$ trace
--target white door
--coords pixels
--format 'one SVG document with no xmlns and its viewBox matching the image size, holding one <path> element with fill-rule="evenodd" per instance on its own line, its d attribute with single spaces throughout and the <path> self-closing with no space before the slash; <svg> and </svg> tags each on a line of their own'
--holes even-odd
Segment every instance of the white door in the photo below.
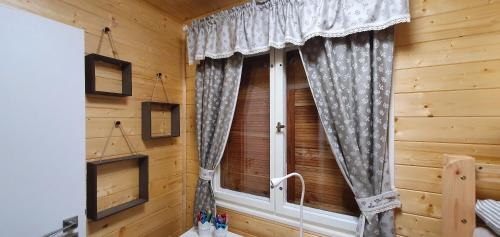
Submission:
<svg viewBox="0 0 500 237">
<path fill-rule="evenodd" d="M 63 219 L 78 216 L 79 223 L 78 228 L 79 236 L 85 236 L 86 225 L 85 210 L 85 105 L 84 82 L 84 31 L 79 29 L 0 4 L 0 230 L 0 236 L 31 237 L 43 236 L 61 227 Z"/>
</svg>

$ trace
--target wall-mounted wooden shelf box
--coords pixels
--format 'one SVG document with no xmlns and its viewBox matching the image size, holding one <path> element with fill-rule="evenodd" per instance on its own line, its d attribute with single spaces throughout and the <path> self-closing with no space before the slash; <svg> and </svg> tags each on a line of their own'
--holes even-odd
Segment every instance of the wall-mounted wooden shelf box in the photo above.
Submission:
<svg viewBox="0 0 500 237">
<path fill-rule="evenodd" d="M 122 211 L 147 202 L 149 197 L 148 190 L 148 156 L 139 154 L 137 155 L 133 155 L 100 161 L 88 162 L 87 165 L 87 218 L 94 220 L 99 220 Z M 137 162 L 138 174 L 138 198 L 101 210 L 98 209 L 98 178 L 99 169 L 105 166 L 117 164 L 121 162 Z M 121 182 L 118 178 L 115 182 Z"/>
<path fill-rule="evenodd" d="M 97 54 L 90 54 L 85 57 L 85 63 L 86 93 L 91 94 L 115 96 L 132 96 L 132 67 L 130 62 L 125 61 Z"/>
<path fill-rule="evenodd" d="M 176 137 L 180 136 L 180 117 L 179 104 L 174 104 L 158 102 L 142 102 L 142 138 L 145 140 L 149 140 L 159 138 Z"/>
</svg>

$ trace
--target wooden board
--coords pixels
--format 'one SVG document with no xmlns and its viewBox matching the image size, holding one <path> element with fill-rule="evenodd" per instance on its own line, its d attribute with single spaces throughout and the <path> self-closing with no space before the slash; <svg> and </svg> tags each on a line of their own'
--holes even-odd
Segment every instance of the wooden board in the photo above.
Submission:
<svg viewBox="0 0 500 237">
<path fill-rule="evenodd" d="M 493 117 L 500 116 L 500 109 L 493 108 L 500 108 L 500 89 L 482 89 L 480 90 L 465 90 L 441 91 L 414 93 L 403 93 L 395 95 L 395 108 L 399 118 L 404 117 L 485 117 Z"/>
<path fill-rule="evenodd" d="M 417 68 L 412 68 L 397 70 L 394 73 L 394 86 L 395 93 L 410 92 L 423 92 L 434 91 L 438 92 L 451 90 L 484 89 L 489 89 L 500 88 L 500 69 L 500 60 L 491 60 L 493 61 L 470 62 L 455 64 Z"/>
<path fill-rule="evenodd" d="M 215 1 L 197 0 L 171 0 L 167 1 L 163 0 L 146 0 L 150 3 L 170 14 L 180 21 L 185 21 L 205 15 L 217 11 L 228 8 L 247 2 L 249 1 L 244 0 L 219 0 Z"/>
<path fill-rule="evenodd" d="M 424 67 L 442 65 L 446 65 L 462 63 L 483 61 L 499 59 L 500 45 L 499 41 L 500 37 L 500 31 L 489 33 L 477 34 L 454 38 L 431 41 L 396 47 L 395 54 L 394 69 L 405 69 L 419 67 Z"/>
<path fill-rule="evenodd" d="M 476 172 L 476 195 L 478 199 L 487 199 L 500 200 L 500 165 L 481 164 L 476 162 L 475 168 Z"/>
<path fill-rule="evenodd" d="M 442 173 L 440 168 L 434 168 L 414 166 L 396 165 L 395 168 L 395 174 L 396 178 L 395 181 L 396 187 L 405 189 L 436 193 L 441 193 Z"/>
<path fill-rule="evenodd" d="M 446 155 L 443 161 L 443 191 L 442 195 L 443 199 L 443 236 L 468 237 L 473 236 L 474 229 L 476 228 L 475 221 L 475 205 L 476 201 L 475 188 L 475 177 L 474 160 L 472 157 L 452 155 Z"/>
<path fill-rule="evenodd" d="M 135 160 L 128 161 L 114 164 L 109 164 L 98 167 L 97 172 L 97 184 L 98 188 L 97 193 L 97 211 L 101 211 L 136 199 L 139 197 L 139 171 L 137 163 Z M 116 181 L 120 179 L 120 183 Z"/>
<path fill-rule="evenodd" d="M 395 221 L 396 228 L 396 232 L 398 235 L 411 237 L 415 236 L 416 237 L 442 237 L 441 232 L 442 226 L 441 228 L 442 223 L 441 219 L 427 217 L 405 213 L 397 213 Z"/>
<path fill-rule="evenodd" d="M 500 24 L 495 24 L 500 18 L 499 12 L 500 10 L 500 3 L 489 2 L 491 4 L 479 3 L 482 1 L 474 1 L 476 6 L 467 8 L 457 11 L 452 11 L 440 14 L 431 15 L 412 19 L 411 24 L 403 24 L 397 27 L 396 36 L 398 40 L 398 45 L 406 45 L 414 43 L 467 36 L 497 31 L 500 30 Z"/>
<path fill-rule="evenodd" d="M 494 3 L 499 1 L 493 0 L 478 0 L 474 1 L 466 0 L 457 0 L 453 1 L 453 4 L 450 4 L 449 0 L 434 0 L 430 1 L 424 0 L 411 0 L 410 3 L 410 12 L 413 19 L 417 19 L 423 16 L 426 16 L 439 14 L 467 9 Z"/>
<path fill-rule="evenodd" d="M 442 160 L 445 154 L 459 154 L 473 156 L 478 164 L 479 165 L 483 164 L 500 165 L 500 146 L 498 145 L 477 144 L 457 143 L 447 143 L 425 142 L 403 141 L 395 141 L 396 152 L 396 164 L 439 168 L 442 167 Z"/>
<path fill-rule="evenodd" d="M 152 105 L 151 114 L 151 135 L 154 136 L 171 136 L 172 134 L 171 123 L 172 125 L 171 119 L 172 121 L 172 113 L 171 109 L 160 109 L 159 105 L 157 110 L 154 105 L 153 107 Z"/>
<path fill-rule="evenodd" d="M 395 123 L 395 137 L 396 141 L 411 141 L 432 142 L 455 143 L 482 144 L 488 144 L 495 145 L 500 144 L 500 117 L 398 117 Z"/>
<path fill-rule="evenodd" d="M 298 236 L 299 234 L 297 228 L 281 224 L 260 218 L 244 214 L 223 208 L 218 208 L 218 213 L 224 213 L 224 212 L 228 214 L 231 222 L 230 227 L 231 231 L 244 236 L 266 237 L 279 236 Z M 319 237 L 324 235 L 304 231 L 304 237 Z"/>
<path fill-rule="evenodd" d="M 120 68 L 114 65 L 98 61 L 96 61 L 95 70 L 95 89 L 98 91 L 103 91 L 117 93 L 122 93 L 122 72 Z"/>
<path fill-rule="evenodd" d="M 418 191 L 399 188 L 398 190 L 400 195 L 400 199 L 403 204 L 401 210 L 402 212 L 417 215 L 436 218 L 441 218 L 442 214 L 442 195 L 440 194 Z"/>
</svg>

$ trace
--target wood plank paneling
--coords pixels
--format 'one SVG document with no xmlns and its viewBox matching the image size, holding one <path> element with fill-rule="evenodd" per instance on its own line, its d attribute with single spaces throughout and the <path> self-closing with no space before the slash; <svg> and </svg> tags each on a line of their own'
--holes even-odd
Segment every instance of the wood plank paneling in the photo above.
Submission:
<svg viewBox="0 0 500 237">
<path fill-rule="evenodd" d="M 183 104 L 184 98 L 184 66 L 182 25 L 164 12 L 143 1 L 97 0 L 81 1 L 63 0 L 59 1 L 45 0 L 30 1 L 2 0 L 0 2 L 44 16 L 85 30 L 85 50 L 87 54 L 96 52 L 101 41 L 100 54 L 112 56 L 110 45 L 106 36 L 102 36 L 102 29 L 107 26 L 111 28 L 115 45 L 120 59 L 132 62 L 133 97 L 117 98 L 102 96 L 86 97 L 87 160 L 100 159 L 105 140 L 115 120 L 121 120 L 125 131 L 138 152 L 148 154 L 150 158 L 149 166 L 150 180 L 150 201 L 144 204 L 130 209 L 99 221 L 88 221 L 87 232 L 89 236 L 178 236 L 183 229 L 185 218 L 176 218 L 185 215 L 183 190 L 185 186 L 181 175 L 186 171 L 182 162 L 185 158 L 185 148 L 184 137 L 159 141 L 145 142 L 141 140 L 140 113 L 140 102 L 151 98 L 155 73 L 162 72 L 166 77 L 167 92 L 171 101 Z M 100 209 L 127 201 L 137 195 L 137 170 L 132 167 L 118 167 L 102 170 L 103 174 L 98 180 L 99 184 Z M 115 129 L 103 159 L 129 154 L 128 147 L 117 129 Z M 97 85 L 117 91 L 121 89 L 121 74 L 108 69 L 99 71 L 103 84 Z M 186 123 L 182 122 L 181 128 L 182 132 Z M 163 99 L 160 94 L 154 98 Z"/>
<path fill-rule="evenodd" d="M 396 229 L 396 233 L 402 236 L 414 237 L 442 237 L 441 232 L 441 219 L 427 217 L 416 215 L 404 213 L 397 213 L 395 221 Z"/>
<path fill-rule="evenodd" d="M 494 3 L 499 1 L 493 0 L 478 0 L 474 1 L 466 0 L 454 0 L 452 5 L 448 0 L 431 0 L 433 1 L 425 0 L 410 0 L 410 12 L 413 20 L 423 16 L 433 15 L 450 12 L 462 10 L 475 7 Z"/>
<path fill-rule="evenodd" d="M 122 93 L 122 73 L 121 68 L 115 65 L 98 61 L 95 64 L 95 76 L 96 80 L 95 83 L 95 87 L 97 91 L 104 91 L 118 93 Z"/>
<path fill-rule="evenodd" d="M 417 141 L 434 142 L 457 143 L 482 144 L 500 144 L 500 117 L 397 117 L 395 124 L 395 139 L 398 141 Z"/>
<path fill-rule="evenodd" d="M 497 60 L 500 52 L 500 32 L 492 32 L 483 34 L 471 35 L 462 37 L 417 43 L 405 46 L 396 47 L 394 66 L 395 69 L 401 69 L 442 65 L 492 60 Z"/>
<path fill-rule="evenodd" d="M 499 16 L 500 6 L 498 1 L 437 0 L 423 1 L 410 1 L 412 16 L 412 23 L 396 26 L 396 38 L 394 84 L 395 98 L 395 139 L 396 185 L 400 190 L 403 206 L 396 218 L 397 234 L 408 237 L 419 236 L 442 236 L 441 229 L 442 206 L 441 169 L 445 154 L 469 155 L 474 157 L 476 162 L 476 185 L 478 198 L 498 198 L 500 155 L 500 121 L 499 116 L 500 80 L 500 25 Z"/>
<path fill-rule="evenodd" d="M 403 204 L 401 210 L 402 212 L 412 214 L 431 217 L 437 218 L 441 218 L 442 214 L 441 208 L 442 204 L 442 196 L 439 194 L 425 192 L 412 190 L 402 189 L 398 189 L 400 195 L 400 199 Z"/>
<path fill-rule="evenodd" d="M 99 177 L 97 180 L 97 210 L 100 211 L 139 198 L 139 172 L 137 162 L 133 160 L 124 162 L 107 164 L 97 168 L 97 176 Z"/>
<path fill-rule="evenodd" d="M 442 159 L 444 154 L 459 154 L 468 155 L 474 157 L 479 164 L 489 164 L 500 165 L 500 145 L 467 144 L 453 143 L 414 142 L 395 141 L 396 164 L 421 166 L 438 168 L 442 167 Z"/>
<path fill-rule="evenodd" d="M 161 106 L 158 106 L 152 105 L 151 110 L 151 132 L 152 136 L 170 136 L 171 134 L 171 117 L 172 115 L 170 107 L 166 109 Z"/>
<path fill-rule="evenodd" d="M 394 73 L 394 86 L 395 93 L 408 92 L 444 91 L 449 90 L 483 89 L 500 88 L 500 60 L 492 60 L 494 61 L 470 62 L 456 64 L 418 68 L 412 68 L 397 70 Z"/>
<path fill-rule="evenodd" d="M 476 194 L 477 198 L 482 199 L 489 199 L 500 200 L 500 165 L 494 165 L 478 163 L 476 165 L 476 188 L 477 192 Z"/>
<path fill-rule="evenodd" d="M 227 209 L 218 207 L 218 212 L 227 212 L 231 219 L 231 231 L 236 230 L 235 232 L 240 234 L 244 236 L 254 236 L 258 237 L 275 236 L 298 236 L 299 234 L 297 228 L 285 225 L 260 218 L 254 217 Z M 319 237 L 324 235 L 304 231 L 304 236 L 309 237 Z"/>
<path fill-rule="evenodd" d="M 441 193 L 442 170 L 439 168 L 434 168 L 413 166 L 397 165 L 395 167 L 395 174 L 396 178 L 395 181 L 396 187 L 405 189 L 437 193 Z"/>
<path fill-rule="evenodd" d="M 175 213 L 179 211 L 179 204 L 182 202 L 180 193 L 182 189 L 182 183 L 178 183 L 176 188 L 170 189 L 162 195 L 152 198 L 146 203 L 143 205 L 137 206 L 126 211 L 127 212 L 122 212 L 104 219 L 88 225 L 88 232 L 95 236 L 103 236 L 121 231 L 119 229 L 125 228 L 144 218 L 150 218 L 150 216 L 159 211 L 166 210 Z M 179 226 L 171 230 L 171 232 L 174 232 L 181 227 Z M 124 235 L 128 237 L 133 235 Z"/>
<path fill-rule="evenodd" d="M 248 2 L 244 0 L 219 0 L 215 1 L 193 0 L 167 0 L 169 1 L 161 0 L 146 0 L 156 6 L 162 9 L 173 16 L 182 21 L 185 21 L 205 15 L 209 13 L 241 4 Z"/>
<path fill-rule="evenodd" d="M 398 45 L 403 45 L 434 40 L 460 37 L 497 31 L 500 30 L 500 24 L 494 24 L 500 20 L 500 16 L 498 13 L 500 10 L 500 3 L 493 3 L 489 4 L 484 4 L 479 6 L 466 8 L 459 11 L 453 11 L 445 13 L 421 17 L 412 19 L 411 24 L 403 24 L 397 27 L 396 35 Z"/>
<path fill-rule="evenodd" d="M 477 90 L 438 91 L 431 92 L 413 93 L 403 93 L 395 95 L 395 111 L 399 118 L 408 116 L 427 117 L 438 117 L 442 116 L 451 117 L 489 117 L 500 116 L 500 109 L 493 108 L 500 108 L 500 89 L 479 89 Z"/>
</svg>

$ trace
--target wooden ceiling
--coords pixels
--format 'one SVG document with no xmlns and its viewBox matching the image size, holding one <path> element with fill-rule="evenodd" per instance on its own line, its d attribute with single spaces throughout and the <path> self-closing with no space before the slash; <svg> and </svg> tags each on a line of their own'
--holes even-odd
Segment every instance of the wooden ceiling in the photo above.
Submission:
<svg viewBox="0 0 500 237">
<path fill-rule="evenodd" d="M 196 18 L 208 15 L 222 9 L 225 9 L 248 2 L 248 0 L 146 0 L 146 1 L 168 13 L 170 15 L 176 18 L 180 21 L 183 22 Z"/>
</svg>

